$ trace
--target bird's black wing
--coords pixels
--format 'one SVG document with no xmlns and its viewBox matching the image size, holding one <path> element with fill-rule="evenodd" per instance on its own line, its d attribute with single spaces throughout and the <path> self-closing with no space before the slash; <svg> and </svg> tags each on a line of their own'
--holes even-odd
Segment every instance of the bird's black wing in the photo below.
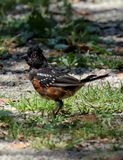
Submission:
<svg viewBox="0 0 123 160">
<path fill-rule="evenodd" d="M 41 68 L 43 69 L 39 69 L 36 74 L 36 78 L 39 80 L 41 84 L 48 87 L 48 86 L 61 87 L 76 86 L 80 85 L 81 83 L 81 81 L 67 74 L 64 74 L 64 73 L 57 70 L 54 70 L 50 68 Z"/>
</svg>

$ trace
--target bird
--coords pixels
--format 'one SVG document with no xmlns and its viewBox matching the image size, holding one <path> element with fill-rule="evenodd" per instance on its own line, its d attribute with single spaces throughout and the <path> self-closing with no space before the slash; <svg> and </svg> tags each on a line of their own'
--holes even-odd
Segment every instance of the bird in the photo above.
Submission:
<svg viewBox="0 0 123 160">
<path fill-rule="evenodd" d="M 29 78 L 34 88 L 39 94 L 41 96 L 47 99 L 55 101 L 56 105 L 56 107 L 54 111 L 53 110 L 53 115 L 55 116 L 59 113 L 63 106 L 63 99 L 68 98 L 72 96 L 83 86 L 88 82 L 89 82 L 104 78 L 110 75 L 106 74 L 104 74 L 99 76 L 95 75 L 95 74 L 87 76 L 86 78 L 80 80 L 70 75 L 69 74 L 57 69 L 50 65 L 49 64 L 46 58 L 43 54 L 43 51 L 38 44 L 33 46 L 29 47 L 28 51 L 22 56 L 30 67 L 29 72 Z"/>
</svg>

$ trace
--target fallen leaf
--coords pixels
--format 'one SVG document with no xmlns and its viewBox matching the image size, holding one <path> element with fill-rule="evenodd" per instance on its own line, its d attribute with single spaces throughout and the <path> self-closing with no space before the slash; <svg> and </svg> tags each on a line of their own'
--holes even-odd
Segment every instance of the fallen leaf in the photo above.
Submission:
<svg viewBox="0 0 123 160">
<path fill-rule="evenodd" d="M 29 146 L 29 145 L 28 141 L 27 143 L 19 142 L 16 142 L 12 143 L 8 146 L 11 147 L 14 149 L 19 149 L 17 150 L 22 149 L 23 149 Z"/>
<path fill-rule="evenodd" d="M 9 101 L 10 103 L 10 99 L 4 98 L 0 98 L 0 105 L 3 105 L 8 103 Z"/>
<path fill-rule="evenodd" d="M 80 50 L 80 51 L 85 53 L 89 50 L 91 50 L 91 48 L 85 44 L 79 44 L 78 47 Z"/>
<path fill-rule="evenodd" d="M 117 54 L 123 55 L 123 47 L 118 47 L 120 46 L 116 47 L 112 50 L 116 53 Z"/>
<path fill-rule="evenodd" d="M 122 78 L 123 78 L 123 72 L 121 72 L 117 74 L 117 77 Z"/>
<path fill-rule="evenodd" d="M 62 56 L 63 54 L 63 52 L 59 51 L 49 51 L 48 54 L 49 58 L 51 56 Z"/>
<path fill-rule="evenodd" d="M 92 114 L 87 114 L 89 115 L 76 115 L 72 116 L 65 121 L 67 123 L 71 123 L 69 124 L 73 123 L 78 120 L 84 123 L 93 123 L 97 122 L 97 120 L 96 115 Z"/>
</svg>

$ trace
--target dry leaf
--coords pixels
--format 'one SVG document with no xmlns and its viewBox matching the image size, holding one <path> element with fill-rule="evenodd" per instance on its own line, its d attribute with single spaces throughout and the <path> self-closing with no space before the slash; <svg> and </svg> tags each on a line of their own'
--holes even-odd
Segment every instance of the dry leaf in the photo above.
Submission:
<svg viewBox="0 0 123 160">
<path fill-rule="evenodd" d="M 123 78 L 123 72 L 121 72 L 117 74 L 117 77 L 122 78 Z"/>
<path fill-rule="evenodd" d="M 0 105 L 4 105 L 8 103 L 9 101 L 10 103 L 10 99 L 4 98 L 0 98 Z"/>
<path fill-rule="evenodd" d="M 11 143 L 10 146 L 11 147 L 14 149 L 23 149 L 29 146 L 29 143 L 15 142 L 17 143 L 13 142 L 15 143 Z"/>
</svg>

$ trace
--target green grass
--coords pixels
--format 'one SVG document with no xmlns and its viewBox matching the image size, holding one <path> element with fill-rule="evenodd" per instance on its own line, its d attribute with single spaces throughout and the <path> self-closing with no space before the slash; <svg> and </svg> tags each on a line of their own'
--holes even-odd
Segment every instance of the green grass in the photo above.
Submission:
<svg viewBox="0 0 123 160">
<path fill-rule="evenodd" d="M 111 55 L 107 55 L 107 52 L 106 55 L 104 51 L 104 54 L 99 55 L 92 53 L 94 54 L 83 55 L 71 53 L 68 53 L 68 54 L 61 57 L 53 58 L 51 59 L 50 57 L 49 61 L 52 62 L 57 61 L 58 64 L 62 66 L 65 66 L 69 68 L 75 67 L 79 67 L 92 68 L 90 69 L 94 68 L 105 69 L 103 68 L 108 69 L 116 69 L 120 68 L 123 64 L 122 60 L 115 56 Z"/>
<path fill-rule="evenodd" d="M 75 113 L 79 113 L 81 109 L 81 113 L 91 113 L 95 114 L 100 113 L 107 113 L 122 112 L 123 110 L 123 106 L 122 101 L 123 103 L 123 97 L 122 90 L 121 90 L 117 88 L 112 88 L 108 82 L 102 87 L 98 86 L 90 86 L 81 88 L 75 95 L 69 98 L 64 100 L 64 109 L 69 112 L 69 109 L 71 114 Z M 31 99 L 29 95 L 29 97 L 25 98 L 25 94 L 19 101 L 20 102 L 11 102 L 11 105 L 17 108 L 17 110 L 21 111 L 22 112 L 28 111 L 37 112 L 45 112 L 47 113 L 53 110 L 54 107 L 55 109 L 55 103 L 52 101 L 48 101 L 41 97 L 36 93 L 31 95 Z"/>
<path fill-rule="evenodd" d="M 95 86 L 84 87 L 74 96 L 64 101 L 64 113 L 60 113 L 56 118 L 53 118 L 52 111 L 54 107 L 54 103 L 51 101 L 47 101 L 41 98 L 36 94 L 32 95 L 29 98 L 23 97 L 17 102 L 11 102 L 10 105 L 16 107 L 20 114 L 13 116 L 9 113 L 3 114 L 4 115 L 0 123 L 4 125 L 7 132 L 6 139 L 13 139 L 26 140 L 31 141 L 32 146 L 38 149 L 47 147 L 51 149 L 60 148 L 70 148 L 79 146 L 79 144 L 88 140 L 98 139 L 103 139 L 107 138 L 110 144 L 111 140 L 122 141 L 123 139 L 123 132 L 122 117 L 114 115 L 113 114 L 119 113 L 123 112 L 123 95 L 121 90 L 116 88 L 111 88 L 109 84 L 105 84 L 103 87 Z"/>
</svg>

